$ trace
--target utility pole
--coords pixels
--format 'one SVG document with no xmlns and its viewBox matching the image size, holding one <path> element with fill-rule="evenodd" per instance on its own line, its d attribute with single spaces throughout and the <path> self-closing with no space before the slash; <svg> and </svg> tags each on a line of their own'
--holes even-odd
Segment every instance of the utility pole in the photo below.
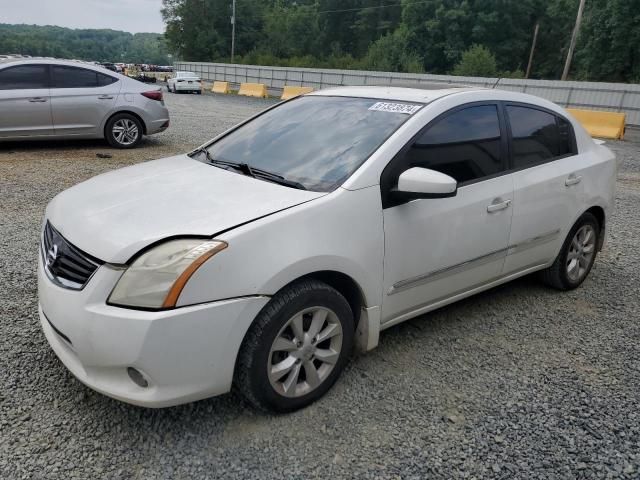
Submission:
<svg viewBox="0 0 640 480">
<path fill-rule="evenodd" d="M 232 27 L 232 33 L 231 54 L 231 63 L 234 63 L 235 43 L 235 39 L 236 17 L 236 0 L 233 0 L 232 5 L 232 15 L 231 19 Z"/>
<path fill-rule="evenodd" d="M 575 26 L 572 34 L 571 41 L 568 53 L 561 80 L 567 80 L 569 73 L 572 60 L 578 36 L 581 23 L 586 0 L 580 0 L 580 3 L 576 20 Z"/>
<path fill-rule="evenodd" d="M 525 76 L 525 80 L 529 78 L 531 72 L 534 53 L 536 47 L 539 29 L 539 22 L 536 22 L 532 44 L 530 54 L 529 60 Z"/>
</svg>

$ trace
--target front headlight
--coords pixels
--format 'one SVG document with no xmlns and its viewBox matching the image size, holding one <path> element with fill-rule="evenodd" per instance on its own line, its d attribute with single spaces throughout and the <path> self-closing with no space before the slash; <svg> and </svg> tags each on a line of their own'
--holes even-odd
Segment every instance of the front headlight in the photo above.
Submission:
<svg viewBox="0 0 640 480">
<path fill-rule="evenodd" d="M 166 242 L 155 247 L 146 252 L 136 259 L 119 280 L 109 298 L 108 303 L 119 306 L 150 308 L 170 308 L 175 307 L 178 298 L 186 283 L 196 270 L 207 260 L 227 247 L 226 242 L 212 240 L 207 242 L 200 239 L 180 239 Z"/>
</svg>

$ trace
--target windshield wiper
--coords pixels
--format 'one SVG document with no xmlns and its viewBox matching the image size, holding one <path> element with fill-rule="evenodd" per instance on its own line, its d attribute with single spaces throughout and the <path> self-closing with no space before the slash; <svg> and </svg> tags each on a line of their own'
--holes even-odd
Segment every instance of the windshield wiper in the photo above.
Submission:
<svg viewBox="0 0 640 480">
<path fill-rule="evenodd" d="M 262 178 L 266 180 L 286 186 L 302 190 L 308 190 L 305 186 L 299 182 L 294 181 L 288 179 L 281 175 L 270 172 L 265 170 L 259 169 L 252 167 L 245 163 L 246 164 L 237 164 L 242 168 L 246 170 L 249 174 L 255 178 Z"/>
<path fill-rule="evenodd" d="M 231 162 L 223 160 L 215 159 L 206 148 L 201 148 L 194 151 L 193 153 L 203 153 L 206 157 L 209 163 L 218 166 L 230 167 L 235 169 L 252 178 L 258 178 L 285 186 L 302 190 L 308 190 L 302 183 L 287 179 L 284 176 L 271 172 L 253 167 L 246 163 L 241 163 Z"/>
</svg>

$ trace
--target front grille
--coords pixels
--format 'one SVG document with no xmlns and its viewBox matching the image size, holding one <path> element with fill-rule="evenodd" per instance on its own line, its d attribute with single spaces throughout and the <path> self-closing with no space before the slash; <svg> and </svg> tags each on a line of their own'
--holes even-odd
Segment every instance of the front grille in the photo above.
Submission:
<svg viewBox="0 0 640 480">
<path fill-rule="evenodd" d="M 65 288 L 81 290 L 96 270 L 103 262 L 90 256 L 71 244 L 47 221 L 43 232 L 42 251 L 43 263 L 48 276 L 56 283 Z"/>
</svg>

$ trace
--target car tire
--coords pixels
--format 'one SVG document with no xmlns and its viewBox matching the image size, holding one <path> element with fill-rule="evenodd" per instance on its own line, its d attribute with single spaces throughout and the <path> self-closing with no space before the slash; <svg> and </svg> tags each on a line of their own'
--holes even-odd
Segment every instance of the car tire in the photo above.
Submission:
<svg viewBox="0 0 640 480">
<path fill-rule="evenodd" d="M 286 287 L 274 296 L 258 315 L 246 335 L 237 358 L 234 380 L 235 388 L 258 410 L 281 413 L 290 412 L 306 406 L 323 396 L 337 380 L 351 354 L 354 335 L 354 315 L 347 300 L 334 288 L 322 282 L 314 280 L 304 280 Z"/>
<path fill-rule="evenodd" d="M 540 272 L 540 276 L 543 282 L 553 288 L 564 291 L 574 289 L 580 286 L 588 276 L 595 261 L 600 240 L 601 230 L 598 220 L 593 214 L 586 212 L 576 222 L 567 236 L 560 251 L 553 264 L 548 268 Z"/>
<path fill-rule="evenodd" d="M 121 113 L 115 115 L 109 119 L 105 128 L 105 138 L 112 147 L 122 149 L 129 149 L 134 148 L 141 142 L 144 131 L 141 121 L 136 117 L 127 113 Z"/>
</svg>

